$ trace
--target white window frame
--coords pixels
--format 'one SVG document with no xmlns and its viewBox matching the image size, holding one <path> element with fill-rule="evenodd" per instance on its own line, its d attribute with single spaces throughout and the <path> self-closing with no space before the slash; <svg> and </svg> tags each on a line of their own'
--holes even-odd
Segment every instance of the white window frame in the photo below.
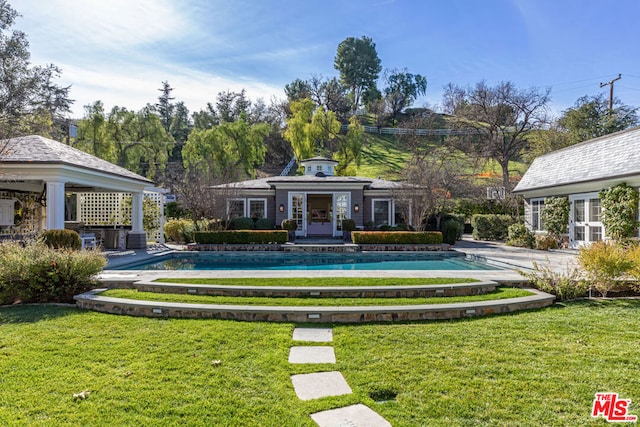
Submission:
<svg viewBox="0 0 640 427">
<path fill-rule="evenodd" d="M 544 224 L 542 220 L 542 213 L 545 207 L 544 198 L 536 198 L 530 200 L 530 208 L 531 216 L 530 221 L 532 231 L 536 232 L 545 231 Z M 537 210 L 537 223 L 535 220 L 536 212 Z"/>
<path fill-rule="evenodd" d="M 243 216 L 251 218 L 251 203 L 254 202 L 262 202 L 263 206 L 263 215 L 262 219 L 267 217 L 267 199 L 265 198 L 247 198 L 245 205 L 245 215 Z"/>
<path fill-rule="evenodd" d="M 375 198 L 371 200 L 371 221 L 376 227 L 385 224 L 375 224 L 375 202 L 388 202 L 388 216 L 386 224 L 390 226 L 395 226 L 395 207 L 394 200 L 390 198 Z"/>
</svg>

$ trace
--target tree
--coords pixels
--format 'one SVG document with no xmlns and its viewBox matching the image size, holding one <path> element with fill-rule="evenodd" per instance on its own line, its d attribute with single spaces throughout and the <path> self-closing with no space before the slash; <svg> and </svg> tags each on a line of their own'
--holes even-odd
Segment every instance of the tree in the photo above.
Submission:
<svg viewBox="0 0 640 427">
<path fill-rule="evenodd" d="M 311 157 L 321 152 L 327 151 L 329 142 L 339 134 L 341 126 L 334 112 L 328 111 L 321 107 L 317 107 L 311 99 L 306 98 L 299 101 L 295 101 L 290 104 L 292 116 L 287 119 L 287 128 L 284 133 L 284 138 L 291 143 L 292 148 L 296 158 L 300 160 Z"/>
<path fill-rule="evenodd" d="M 337 150 L 334 155 L 334 160 L 339 162 L 336 168 L 336 174 L 346 176 L 355 175 L 355 167 L 360 166 L 362 148 L 364 137 L 364 128 L 360 123 L 356 116 L 352 116 L 348 127 L 346 135 L 338 137 Z"/>
<path fill-rule="evenodd" d="M 239 179 L 243 174 L 255 177 L 255 168 L 263 164 L 265 153 L 264 139 L 269 134 L 269 124 L 264 124 L 251 125 L 241 118 L 233 123 L 227 122 L 213 128 L 204 130 L 194 130 L 189 136 L 182 153 L 185 169 L 189 172 L 198 171 L 204 174 L 218 179 L 222 177 Z"/>
<path fill-rule="evenodd" d="M 171 102 L 174 98 L 170 96 L 170 95 L 173 90 L 167 81 L 163 81 L 162 84 L 163 87 L 158 91 L 163 92 L 158 99 L 158 103 L 155 104 L 155 107 L 160 117 L 161 122 L 166 132 L 170 134 L 170 130 L 173 118 L 174 106 Z"/>
<path fill-rule="evenodd" d="M 61 123 L 62 116 L 70 111 L 70 106 L 73 101 L 68 98 L 69 87 L 60 87 L 54 83 L 54 79 L 59 77 L 60 71 L 55 65 L 39 66 L 31 66 L 26 35 L 21 31 L 11 29 L 19 15 L 6 0 L 0 0 L 0 58 L 2 58 L 0 66 L 0 140 L 30 133 L 37 133 L 50 136 L 59 136 L 60 132 L 56 132 L 56 125 Z M 0 147 L 0 153 L 5 147 Z"/>
<path fill-rule="evenodd" d="M 595 96 L 584 96 L 578 99 L 572 108 L 565 110 L 558 122 L 561 127 L 565 129 L 568 135 L 569 143 L 573 144 L 619 131 L 629 128 L 638 124 L 637 109 L 623 104 L 617 99 L 614 100 L 614 108 L 610 112 L 608 100 L 601 94 Z"/>
<path fill-rule="evenodd" d="M 395 120 L 400 112 L 405 108 L 410 106 L 417 98 L 417 97 L 426 93 L 427 83 L 426 77 L 418 74 L 412 74 L 405 68 L 401 70 L 396 69 L 386 70 L 384 77 L 387 86 L 383 90 L 392 118 Z"/>
<path fill-rule="evenodd" d="M 334 68 L 340 72 L 340 82 L 350 88 L 351 94 L 352 108 L 355 112 L 360 104 L 363 93 L 376 87 L 376 81 L 381 70 L 381 62 L 376 51 L 375 44 L 370 37 L 363 36 L 362 38 L 349 37 L 342 41 L 338 46 L 336 55 L 334 61 Z"/>
<path fill-rule="evenodd" d="M 455 115 L 454 127 L 465 131 L 466 135 L 462 137 L 460 147 L 466 151 L 495 161 L 501 166 L 503 185 L 507 191 L 511 189 L 509 163 L 519 158 L 522 152 L 529 144 L 528 136 L 535 130 L 541 128 L 546 121 L 546 114 L 550 90 L 539 91 L 536 87 L 525 90 L 516 88 L 512 82 L 502 82 L 491 88 L 483 81 L 472 88 L 463 88 L 450 84 L 445 88 L 444 101 L 446 112 Z"/>
</svg>

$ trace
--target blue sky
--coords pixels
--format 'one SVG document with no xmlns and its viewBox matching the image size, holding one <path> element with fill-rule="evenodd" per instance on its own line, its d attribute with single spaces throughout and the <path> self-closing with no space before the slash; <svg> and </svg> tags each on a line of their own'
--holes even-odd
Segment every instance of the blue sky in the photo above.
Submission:
<svg viewBox="0 0 640 427">
<path fill-rule="evenodd" d="M 204 108 L 207 102 L 214 102 L 218 91 L 245 89 L 250 99 L 284 98 L 283 86 L 297 78 L 307 79 L 313 75 L 337 76 L 333 62 L 338 44 L 346 38 L 368 36 L 374 40 L 383 68 L 403 68 L 428 77 L 427 94 L 415 104 L 439 109 L 444 85 L 450 82 L 465 86 L 484 80 L 493 85 L 501 81 L 511 81 L 521 88 L 551 88 L 552 111 L 556 114 L 571 106 L 582 95 L 608 94 L 608 88 L 601 89 L 598 84 L 623 75 L 615 84 L 615 96 L 627 105 L 640 106 L 640 1 L 636 0 L 366 0 L 245 0 L 8 0 L 21 15 L 14 28 L 27 32 L 33 64 L 54 63 L 62 69 L 61 83 L 72 85 L 73 117 L 82 117 L 83 106 L 100 99 L 108 109 L 116 105 L 136 110 L 157 100 L 162 81 L 169 81 L 176 101 L 184 101 L 192 112 Z"/>
</svg>

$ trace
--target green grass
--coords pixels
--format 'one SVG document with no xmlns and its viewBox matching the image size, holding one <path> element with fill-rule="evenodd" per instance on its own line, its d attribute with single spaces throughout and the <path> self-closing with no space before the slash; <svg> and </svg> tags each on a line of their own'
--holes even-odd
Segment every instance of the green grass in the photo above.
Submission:
<svg viewBox="0 0 640 427">
<path fill-rule="evenodd" d="M 300 298 L 278 297 L 247 297 L 213 296 L 182 294 L 139 292 L 135 290 L 123 289 L 112 289 L 99 294 L 110 297 L 152 301 L 203 304 L 249 305 L 272 306 L 370 306 L 393 305 L 411 305 L 457 303 L 505 299 L 532 295 L 532 293 L 523 289 L 499 287 L 495 291 L 481 295 L 452 297 L 410 298 L 326 298 L 312 297 Z"/>
<path fill-rule="evenodd" d="M 174 426 L 313 426 L 310 413 L 362 402 L 381 414 L 394 426 L 576 426 L 609 425 L 601 419 L 595 421 L 589 416 L 595 392 L 612 391 L 632 401 L 629 413 L 640 415 L 640 300 L 634 300 L 578 301 L 540 310 L 504 315 L 451 321 L 399 324 L 334 325 L 335 365 L 292 365 L 287 362 L 293 325 L 210 320 L 140 318 L 112 315 L 59 306 L 0 306 L 0 425 L 61 426 Z M 293 374 L 332 369 L 342 372 L 354 394 L 305 402 L 297 399 L 289 377 Z M 396 400 L 378 404 L 368 394 L 385 389 L 397 392 Z M 87 389 L 91 392 L 87 400 L 74 400 L 72 394 Z"/>
<path fill-rule="evenodd" d="M 364 286 L 392 286 L 425 285 L 437 285 L 457 283 L 469 283 L 478 282 L 479 280 L 471 278 L 377 278 L 351 277 L 324 277 L 320 279 L 316 277 L 300 278 L 187 278 L 162 278 L 154 280 L 155 282 L 170 283 L 198 284 L 203 285 L 254 286 L 284 286 L 307 287 Z"/>
</svg>

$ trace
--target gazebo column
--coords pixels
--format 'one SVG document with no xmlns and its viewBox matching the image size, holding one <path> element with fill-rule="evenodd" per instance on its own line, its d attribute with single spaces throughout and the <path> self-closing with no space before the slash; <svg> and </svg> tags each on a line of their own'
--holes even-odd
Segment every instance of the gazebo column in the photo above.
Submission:
<svg viewBox="0 0 640 427">
<path fill-rule="evenodd" d="M 55 229 L 64 229 L 65 209 L 65 181 L 46 181 L 46 229 L 50 230 Z"/>
<path fill-rule="evenodd" d="M 128 236 L 127 247 L 129 249 L 142 249 L 146 248 L 146 234 L 143 227 L 143 192 L 132 193 L 132 229 Z"/>
</svg>

